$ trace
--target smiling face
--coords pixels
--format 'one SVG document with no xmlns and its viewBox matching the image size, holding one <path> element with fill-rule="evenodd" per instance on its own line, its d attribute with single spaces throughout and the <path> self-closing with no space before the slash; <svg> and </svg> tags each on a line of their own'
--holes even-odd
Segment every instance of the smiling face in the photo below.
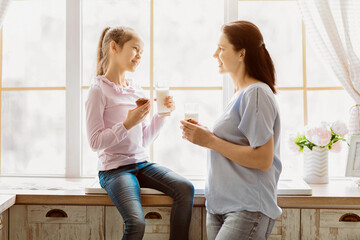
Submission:
<svg viewBox="0 0 360 240">
<path fill-rule="evenodd" d="M 216 51 L 213 56 L 213 57 L 217 59 L 219 63 L 219 72 L 222 73 L 235 73 L 239 69 L 243 55 L 240 51 L 235 51 L 233 46 L 229 41 L 226 35 L 223 33 L 220 37 L 217 50 Z"/>
<path fill-rule="evenodd" d="M 134 72 L 136 68 L 139 64 L 141 59 L 141 57 L 143 50 L 143 45 L 144 45 L 142 41 L 137 34 L 134 33 L 132 39 L 128 41 L 124 44 L 122 48 L 120 48 L 117 44 L 116 47 L 115 60 L 118 65 L 125 71 Z"/>
</svg>

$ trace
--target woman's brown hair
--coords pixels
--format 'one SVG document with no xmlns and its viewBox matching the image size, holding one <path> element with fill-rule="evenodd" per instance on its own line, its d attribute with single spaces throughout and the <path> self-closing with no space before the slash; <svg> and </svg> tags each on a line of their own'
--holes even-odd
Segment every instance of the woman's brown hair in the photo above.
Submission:
<svg viewBox="0 0 360 240">
<path fill-rule="evenodd" d="M 229 41 L 234 47 L 235 51 L 240 51 L 241 49 L 245 49 L 245 61 L 246 71 L 250 76 L 263 82 L 267 84 L 275 94 L 276 93 L 275 84 L 275 70 L 273 62 L 266 48 L 262 35 L 260 31 L 256 25 L 250 22 L 246 21 L 234 21 L 223 25 L 222 31 L 227 37 Z"/>
<path fill-rule="evenodd" d="M 112 41 L 113 41 L 117 44 L 122 48 L 125 43 L 129 41 L 133 38 L 135 32 L 132 28 L 126 27 L 118 27 L 114 28 L 106 27 L 102 32 L 99 40 L 97 54 L 97 75 L 104 75 L 107 69 L 108 65 L 108 54 L 111 40 Z"/>
</svg>

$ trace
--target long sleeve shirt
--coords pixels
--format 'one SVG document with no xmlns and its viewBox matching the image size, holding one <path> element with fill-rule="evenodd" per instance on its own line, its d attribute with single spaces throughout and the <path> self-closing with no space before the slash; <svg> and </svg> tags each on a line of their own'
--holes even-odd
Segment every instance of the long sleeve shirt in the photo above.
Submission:
<svg viewBox="0 0 360 240">
<path fill-rule="evenodd" d="M 114 83 L 108 80 L 105 76 L 101 75 L 96 77 L 95 83 L 90 88 L 87 101 L 85 102 L 87 135 L 90 146 L 92 150 L 97 152 L 98 158 L 98 170 L 103 171 L 117 168 L 126 165 L 150 160 L 146 152 L 146 147 L 152 143 L 156 138 L 165 121 L 164 118 L 156 114 L 152 119 L 150 123 L 146 120 L 139 124 L 128 130 L 124 127 L 123 123 L 127 116 L 129 110 L 135 108 L 137 99 L 144 97 L 144 92 L 129 79 L 129 86 L 125 88 L 121 88 Z"/>
</svg>

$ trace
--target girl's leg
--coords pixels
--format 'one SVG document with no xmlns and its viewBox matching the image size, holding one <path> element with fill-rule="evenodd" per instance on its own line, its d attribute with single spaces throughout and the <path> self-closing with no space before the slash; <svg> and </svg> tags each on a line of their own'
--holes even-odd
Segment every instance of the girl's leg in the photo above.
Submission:
<svg viewBox="0 0 360 240">
<path fill-rule="evenodd" d="M 113 170 L 109 171 L 109 173 L 105 172 L 99 173 L 100 181 L 101 186 L 105 189 L 113 202 L 120 213 L 125 223 L 125 230 L 122 240 L 141 240 L 143 237 L 145 229 L 145 221 L 140 198 L 140 189 L 139 184 L 136 177 L 132 173 Z"/>
<path fill-rule="evenodd" d="M 138 179 L 141 187 L 153 188 L 163 192 L 173 198 L 173 202 L 170 221 L 170 239 L 173 240 L 179 239 L 180 240 L 186 240 L 188 239 L 194 196 L 194 188 L 191 182 L 169 169 L 157 164 L 150 163 L 139 170 Z"/>
<path fill-rule="evenodd" d="M 210 214 L 212 213 L 207 212 L 206 219 L 206 223 L 207 239 L 210 240 L 215 240 L 217 235 L 220 230 L 223 223 L 222 216 L 220 215 Z"/>
<path fill-rule="evenodd" d="M 221 228 L 215 240 L 228 240 L 249 239 L 263 240 L 267 239 L 271 232 L 273 225 L 274 221 L 270 218 L 260 212 L 238 211 L 240 212 L 231 212 L 223 215 L 224 223 Z"/>
</svg>

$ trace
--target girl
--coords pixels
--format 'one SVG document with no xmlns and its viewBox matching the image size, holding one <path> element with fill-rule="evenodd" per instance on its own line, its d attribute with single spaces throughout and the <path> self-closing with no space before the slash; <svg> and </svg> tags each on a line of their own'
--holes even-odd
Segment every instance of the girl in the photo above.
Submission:
<svg viewBox="0 0 360 240">
<path fill-rule="evenodd" d="M 143 45 L 142 41 L 133 29 L 125 27 L 112 28 L 108 27 L 102 31 L 98 47 L 97 60 L 97 77 L 89 92 L 88 98 L 85 105 L 86 109 L 86 120 L 88 139 L 92 150 L 98 153 L 98 165 L 100 185 L 105 189 L 125 221 L 125 231 L 122 239 L 142 239 L 145 228 L 145 221 L 140 198 L 140 188 L 145 187 L 159 190 L 173 198 L 173 203 L 170 222 L 170 239 L 188 239 L 188 235 L 193 203 L 194 193 L 193 185 L 189 181 L 170 170 L 157 164 L 150 163 L 144 148 L 154 141 L 164 123 L 164 116 L 155 115 L 149 125 L 145 119 L 150 110 L 150 101 L 136 108 L 136 100 L 144 97 L 143 92 L 133 81 L 125 78 L 125 73 L 134 71 L 140 62 Z M 165 105 L 173 111 L 175 107 L 172 97 L 166 97 Z"/>
<path fill-rule="evenodd" d="M 207 235 L 209 240 L 262 239 L 267 239 L 271 232 L 276 218 L 281 214 L 281 210 L 277 205 L 277 184 L 282 167 L 280 158 L 280 120 L 278 107 L 274 97 L 275 91 L 275 72 L 273 63 L 267 51 L 260 30 L 253 24 L 246 21 L 236 21 L 224 25 L 218 46 L 214 56 L 218 60 L 220 72 L 229 74 L 235 87 L 235 93 L 222 115 L 217 121 L 212 132 L 202 125 L 181 121 L 184 138 L 193 143 L 210 149 L 208 161 L 208 173 L 205 192 L 207 213 Z"/>
</svg>

